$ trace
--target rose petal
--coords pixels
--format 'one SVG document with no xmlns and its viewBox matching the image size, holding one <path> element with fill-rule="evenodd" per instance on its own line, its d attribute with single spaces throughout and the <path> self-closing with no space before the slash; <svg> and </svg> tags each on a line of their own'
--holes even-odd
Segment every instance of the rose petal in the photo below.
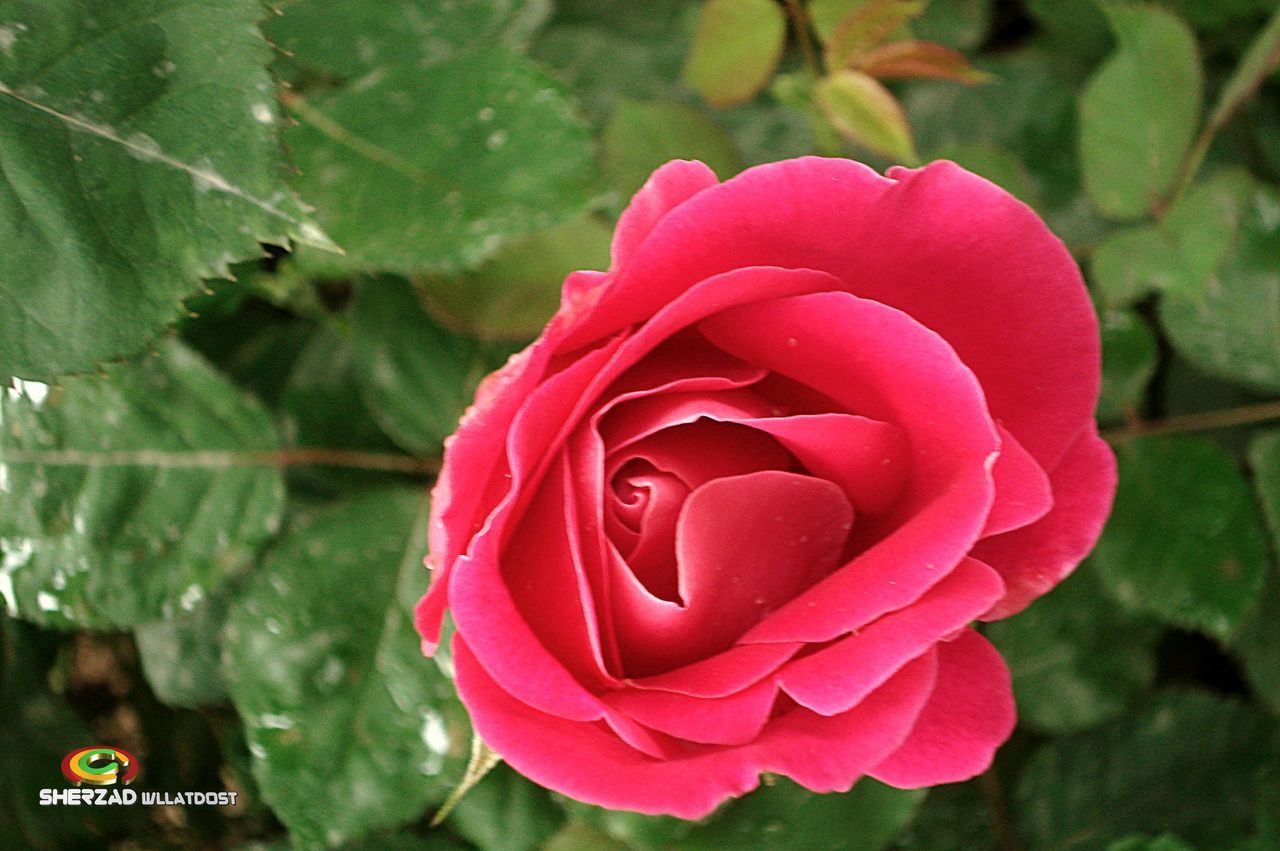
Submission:
<svg viewBox="0 0 1280 851">
<path fill-rule="evenodd" d="M 1001 443 L 1000 454 L 992 470 L 995 487 L 995 500 L 982 533 L 983 537 L 999 534 L 1028 525 L 1043 517 L 1053 506 L 1053 495 L 1048 475 L 1007 429 L 997 425 Z"/>
<path fill-rule="evenodd" d="M 599 397 L 603 408 L 598 408 L 592 415 L 597 420 L 615 406 L 650 394 L 738 388 L 754 384 L 767 376 L 766 371 L 733 357 L 710 343 L 693 329 L 678 331 L 646 352 L 643 357 L 615 378 Z"/>
<path fill-rule="evenodd" d="M 938 645 L 939 668 L 936 685 L 915 726 L 900 748 L 868 773 L 876 779 L 899 788 L 914 788 L 967 780 L 985 771 L 990 765 L 997 747 L 1009 738 L 1016 721 L 1009 671 L 998 652 L 981 636 L 972 630 L 965 630 L 956 640 Z"/>
<path fill-rule="evenodd" d="M 564 358 L 564 367 L 534 390 L 511 423 L 507 442 L 510 482 L 497 482 L 494 487 L 507 495 L 483 522 L 488 524 L 484 532 L 501 534 L 508 517 L 520 516 L 535 486 L 572 431 L 597 404 L 601 392 L 669 338 L 709 314 L 754 299 L 829 289 L 833 280 L 827 275 L 806 270 L 747 268 L 734 271 L 702 282 L 628 337 L 619 336 L 593 350 Z M 480 530 L 481 520 L 473 520 L 473 534 Z M 487 505 L 489 499 L 476 501 Z"/>
<path fill-rule="evenodd" d="M 841 491 L 828 481 L 781 471 L 765 471 L 711 481 L 692 493 L 684 505 L 677 533 L 680 596 L 685 606 L 676 607 L 637 592 L 620 576 L 613 601 L 614 626 L 625 669 L 630 676 L 642 676 L 669 670 L 727 649 L 739 635 L 772 608 L 789 599 L 837 563 L 853 520 L 852 509 Z"/>
<path fill-rule="evenodd" d="M 541 712 L 513 698 L 490 677 L 461 636 L 453 639 L 458 691 L 470 711 L 478 736 L 516 770 L 538 783 L 583 801 L 610 808 L 697 819 L 709 814 L 728 797 L 736 797 L 758 786 L 760 772 L 784 773 L 818 792 L 849 788 L 857 777 L 901 744 L 933 687 L 937 664 L 932 653 L 915 661 L 849 713 L 827 718 L 796 709 L 770 723 L 755 742 L 739 747 L 689 746 L 683 758 L 654 760 L 621 741 L 605 725 L 570 722 Z"/>
<path fill-rule="evenodd" d="M 490 438 L 502 419 L 495 414 L 482 431 L 462 426 L 455 443 L 460 461 L 446 461 L 449 476 L 458 476 L 472 462 L 479 471 L 492 470 L 490 484 L 483 488 L 468 484 L 466 503 L 454 496 L 450 514 L 435 518 L 450 529 L 451 540 L 466 541 L 469 534 L 473 550 L 487 539 L 503 537 L 509 518 L 520 516 L 549 465 L 577 423 L 581 423 L 600 392 L 664 342 L 698 320 L 725 307 L 760 298 L 830 289 L 832 277 L 807 270 L 742 268 L 700 283 L 629 337 L 617 337 L 595 349 L 574 355 L 560 371 L 546 378 L 545 372 L 554 368 L 544 347 L 534 346 L 526 357 L 537 363 L 509 376 L 510 382 L 494 392 L 505 396 L 527 390 L 528 396 L 507 425 L 506 446 L 507 468 L 498 467 L 492 456 L 498 453 Z M 417 621 L 427 649 L 437 633 L 457 562 L 444 562 L 441 574 L 417 608 Z M 613 590 L 596 588 L 597 599 L 606 607 Z M 525 385 L 542 370 L 542 383 L 530 390 Z M 476 646 L 477 652 L 487 659 L 487 652 Z M 486 512 L 485 505 L 498 506 Z"/>
<path fill-rule="evenodd" d="M 1007 586 L 1006 595 L 983 616 L 983 620 L 996 620 L 1017 613 L 1069 575 L 1095 544 L 1109 513 L 1114 495 L 1117 475 L 1114 455 L 1097 433 L 1096 426 L 1090 423 L 1050 475 L 1054 499 L 1053 510 L 1034 524 L 1000 535 L 983 539 L 973 549 L 974 556 L 989 564 L 1000 573 Z"/>
<path fill-rule="evenodd" d="M 455 434 L 445 441 L 444 460 L 440 475 L 432 490 L 431 511 L 428 534 L 430 555 L 424 561 L 432 571 L 430 588 L 415 608 L 415 626 L 422 638 L 423 652 L 430 655 L 436 648 L 447 603 L 447 588 L 454 561 L 464 550 L 485 489 L 475 485 L 476 481 L 487 481 L 496 469 L 505 466 L 502 450 L 510 423 L 525 395 L 536 385 L 542 366 L 550 356 L 551 344 L 541 341 L 511 357 L 506 365 L 485 378 L 477 390 L 475 400 L 464 415 Z M 456 489 L 452 481 L 465 470 L 466 482 Z"/>
<path fill-rule="evenodd" d="M 675 476 L 664 472 L 656 472 L 649 476 L 653 491 L 634 550 L 624 555 L 633 575 L 653 594 L 665 600 L 677 601 L 679 593 L 677 580 L 675 538 L 678 520 L 685 501 L 690 492 L 689 487 Z"/>
<path fill-rule="evenodd" d="M 1004 587 L 997 573 L 989 567 L 973 559 L 965 559 L 958 567 L 910 606 L 882 617 L 859 632 L 784 666 L 778 676 L 781 687 L 802 706 L 823 715 L 832 715 L 850 709 L 912 659 L 918 657 L 945 636 L 964 626 L 982 614 L 1002 594 Z"/>
<path fill-rule="evenodd" d="M 782 644 L 738 645 L 713 656 L 657 675 L 626 680 L 627 684 L 637 688 L 672 692 L 695 697 L 723 697 L 751 686 L 776 670 L 805 645 L 798 643 Z"/>
<path fill-rule="evenodd" d="M 711 169 L 699 161 L 674 160 L 666 163 L 656 170 L 637 193 L 619 219 L 612 244 L 612 268 L 616 270 L 624 266 L 659 221 L 673 209 L 703 190 L 718 183 L 718 179 Z"/>
<path fill-rule="evenodd" d="M 602 363 L 606 363 L 621 341 L 585 354 L 577 366 L 539 387 L 555 344 L 543 339 L 511 358 L 505 366 L 487 377 L 477 390 L 475 401 L 461 419 L 457 432 L 445 441 L 444 463 L 432 494 L 428 566 L 433 568 L 431 586 L 415 608 L 415 626 L 421 636 L 424 653 L 434 653 L 448 600 L 447 591 L 455 563 L 496 504 L 511 497 L 513 481 L 508 453 L 503 450 L 512 443 L 515 420 L 526 403 L 547 404 L 554 413 L 558 406 L 575 400 L 574 390 L 589 380 Z M 545 428 L 546 422 L 534 419 L 533 424 Z M 465 478 L 456 487 L 453 480 L 460 476 Z"/>
<path fill-rule="evenodd" d="M 748 389 L 729 389 L 715 392 L 699 392 L 650 394 L 617 405 L 600 421 L 599 430 L 608 451 L 616 453 L 633 443 L 673 426 L 692 423 L 701 418 L 731 421 L 768 415 L 771 409 L 767 401 Z"/>
<path fill-rule="evenodd" d="M 500 572 L 515 606 L 540 643 L 580 682 L 595 687 L 614 683 L 613 678 L 606 673 L 593 595 L 583 569 L 580 539 L 574 534 L 572 494 L 568 490 L 569 469 L 562 459 L 558 469 L 544 481 L 529 509 L 514 530 L 502 554 Z"/>
<path fill-rule="evenodd" d="M 859 514 L 881 514 L 895 503 L 905 487 L 911 464 L 908 446 L 900 429 L 890 423 L 849 414 L 817 414 L 782 417 L 730 420 L 769 433 L 794 454 L 799 461 L 816 476 L 830 480 L 842 488 Z"/>
<path fill-rule="evenodd" d="M 701 418 L 691 423 L 665 428 L 626 447 L 609 464 L 610 469 L 632 457 L 643 459 L 655 467 L 672 473 L 692 489 L 713 479 L 744 474 L 767 469 L 798 470 L 795 458 L 769 435 L 733 423 Z"/>
<path fill-rule="evenodd" d="M 932 691 L 938 670 L 937 652 L 931 650 L 910 662 L 878 689 L 850 711 L 832 716 L 818 715 L 803 709 L 796 709 L 772 722 L 756 747 L 769 755 L 763 761 L 771 771 L 784 774 L 812 791 L 821 793 L 846 791 L 886 755 L 901 747 Z"/>
<path fill-rule="evenodd" d="M 792 641 L 822 642 L 837 638 L 913 601 L 954 567 L 971 548 L 985 522 L 994 495 L 990 471 L 999 440 L 975 378 L 943 339 L 894 308 L 839 292 L 790 297 L 733 308 L 700 323 L 710 340 L 733 354 L 822 391 L 852 410 L 869 409 L 872 416 L 900 424 L 914 453 L 911 482 L 892 513 L 873 529 L 882 537 L 852 561 L 750 630 L 743 642 Z"/>
<path fill-rule="evenodd" d="M 804 158 L 760 166 L 700 193 L 662 218 L 589 315 L 577 317 L 564 345 L 578 347 L 645 318 L 701 280 L 733 268 L 765 265 L 826 270 L 841 279 L 843 288 L 903 310 L 944 337 L 982 382 L 991 410 L 1046 469 L 1056 464 L 1083 422 L 1091 418 L 1100 376 L 1097 322 L 1076 265 L 1062 244 L 1030 209 L 997 186 L 948 162 L 937 162 L 918 170 L 892 169 L 887 180 L 859 163 L 836 159 Z"/>
<path fill-rule="evenodd" d="M 605 708 L 598 698 L 582 686 L 566 668 L 540 641 L 538 637 L 523 619 L 501 577 L 496 559 L 485 553 L 460 557 L 455 565 L 449 588 L 449 603 L 460 634 L 473 641 L 489 673 L 521 701 L 548 713 L 576 721 L 595 721 L 605 716 Z"/>
<path fill-rule="evenodd" d="M 704 699 L 668 692 L 648 690 L 621 690 L 605 695 L 604 702 L 641 724 L 683 740 L 707 744 L 740 745 L 756 739 L 768 719 L 778 690 L 772 682 L 763 681 L 724 698 Z"/>
</svg>

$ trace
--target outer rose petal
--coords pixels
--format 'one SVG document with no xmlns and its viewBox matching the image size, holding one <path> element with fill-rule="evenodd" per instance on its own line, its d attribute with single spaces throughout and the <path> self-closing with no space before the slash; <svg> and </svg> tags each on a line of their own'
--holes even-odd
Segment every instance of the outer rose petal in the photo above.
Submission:
<svg viewBox="0 0 1280 851">
<path fill-rule="evenodd" d="M 979 541 L 972 554 L 998 570 L 1007 585 L 1007 594 L 981 619 L 996 620 L 1016 614 L 1068 576 L 1095 544 L 1109 513 L 1116 488 L 1117 474 L 1114 454 L 1099 436 L 1092 421 L 1080 435 L 1050 475 L 1055 503 L 1047 515 L 1032 525 Z"/>
<path fill-rule="evenodd" d="M 772 682 L 765 680 L 725 698 L 697 698 L 669 692 L 636 689 L 620 690 L 605 697 L 605 702 L 641 724 L 688 741 L 710 744 L 740 745 L 748 743 L 758 736 L 768 719 L 778 691 Z"/>
<path fill-rule="evenodd" d="M 869 772 L 875 778 L 898 788 L 914 788 L 966 780 L 983 772 L 990 766 L 995 751 L 1012 733 L 1016 719 L 1009 672 L 998 652 L 982 637 L 972 630 L 965 630 L 956 640 L 938 645 L 939 671 L 934 690 L 910 735 L 896 752 Z"/>
<path fill-rule="evenodd" d="M 665 164 L 655 171 L 633 198 L 618 222 L 612 245 L 612 268 L 617 269 L 625 265 L 638 247 L 662 218 L 673 209 L 706 188 L 717 184 L 718 180 L 711 168 L 698 161 L 674 160 Z"/>
<path fill-rule="evenodd" d="M 547 363 L 559 343 L 560 334 L 552 333 L 569 325 L 575 313 L 589 308 L 602 292 L 609 276 L 598 272 L 584 271 L 571 274 L 565 281 L 561 309 L 541 338 L 484 381 L 446 451 L 441 475 L 433 491 L 429 567 L 434 569 L 432 592 L 417 606 L 415 619 L 423 641 L 424 652 L 433 653 L 446 606 L 444 592 L 454 560 L 464 551 L 466 542 L 460 530 L 467 529 L 485 489 L 474 486 L 475 479 L 488 479 L 487 473 L 499 461 L 501 444 L 520 404 L 542 376 Z M 622 265 L 665 214 L 717 180 L 713 171 L 699 161 L 672 161 L 657 170 L 634 198 L 618 222 L 612 249 L 614 267 Z M 470 482 L 461 488 L 457 504 L 453 502 L 452 472 L 465 470 Z"/>
<path fill-rule="evenodd" d="M 915 661 L 848 713 L 828 718 L 797 709 L 773 720 L 753 743 L 731 747 L 689 745 L 683 758 L 653 759 L 628 746 L 602 725 L 572 722 L 536 710 L 506 694 L 486 673 L 461 637 L 454 636 L 453 648 L 459 693 L 470 712 L 478 735 L 516 770 L 536 782 L 580 800 L 606 807 L 695 819 L 706 816 L 728 797 L 736 797 L 758 786 L 760 772 L 783 773 L 815 791 L 847 790 L 860 776 L 902 744 L 932 690 L 938 666 L 934 653 Z"/>
<path fill-rule="evenodd" d="M 876 621 L 859 632 L 784 666 L 777 676 L 783 689 L 799 703 L 820 714 L 828 715 L 846 711 L 885 681 L 908 662 L 929 650 L 943 637 L 963 627 L 987 609 L 1002 593 L 1003 585 L 995 571 L 975 559 L 965 559 L 956 569 L 913 604 Z"/>
<path fill-rule="evenodd" d="M 562 410 L 576 402 L 582 388 L 617 349 L 608 345 L 583 355 L 572 365 L 547 381 L 537 382 L 550 356 L 547 346 L 536 343 L 483 382 L 477 392 L 477 401 L 463 417 L 458 431 L 447 443 L 444 465 L 434 493 L 444 504 L 433 504 L 429 531 L 431 555 L 427 562 L 437 568 L 427 593 L 415 608 L 415 624 L 426 652 L 433 652 L 446 606 L 452 605 L 447 596 L 455 564 L 464 551 L 473 549 L 484 527 L 492 531 L 495 507 L 485 502 L 491 500 L 509 515 L 522 486 L 533 488 L 538 484 L 528 469 L 528 455 L 538 456 L 538 448 L 556 429 Z M 490 480 L 499 483 L 496 492 L 489 487 Z"/>
<path fill-rule="evenodd" d="M 646 317 L 697 281 L 733 268 L 762 265 L 823 270 L 840 278 L 845 289 L 904 311 L 946 339 L 983 384 L 992 412 L 1043 466 L 1050 468 L 1064 453 L 1082 423 L 1091 419 L 1100 381 L 1098 324 L 1078 269 L 1066 249 L 1031 209 L 997 186 L 948 162 L 936 162 L 918 170 L 892 169 L 887 179 L 857 162 L 809 157 L 756 167 L 694 196 L 661 219 L 590 313 L 579 316 L 566 331 L 565 347 L 581 346 Z"/>
<path fill-rule="evenodd" d="M 1053 506 L 1052 486 L 1047 474 L 1006 429 L 998 425 L 1001 442 L 1001 451 L 992 471 L 996 489 L 996 498 L 982 533 L 983 537 L 1005 532 L 1025 526 L 1043 517 Z"/>
</svg>

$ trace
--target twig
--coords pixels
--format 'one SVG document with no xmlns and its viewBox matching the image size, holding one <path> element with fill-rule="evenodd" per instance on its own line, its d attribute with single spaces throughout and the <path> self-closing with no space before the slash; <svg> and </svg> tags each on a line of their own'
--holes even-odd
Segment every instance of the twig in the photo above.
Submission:
<svg viewBox="0 0 1280 851">
<path fill-rule="evenodd" d="M 1244 425 L 1280 419 L 1280 400 L 1223 410 L 1174 416 L 1152 421 L 1139 421 L 1120 427 L 1103 430 L 1102 435 L 1109 443 L 1118 444 L 1137 438 L 1200 431 Z"/>
</svg>

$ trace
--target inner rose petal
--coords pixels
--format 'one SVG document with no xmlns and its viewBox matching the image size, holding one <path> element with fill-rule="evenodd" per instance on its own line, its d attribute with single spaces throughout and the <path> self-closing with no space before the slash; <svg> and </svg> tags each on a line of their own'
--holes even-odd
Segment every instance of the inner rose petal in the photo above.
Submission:
<svg viewBox="0 0 1280 851">
<path fill-rule="evenodd" d="M 684 605 L 678 591 L 675 537 L 677 517 L 690 491 L 714 479 L 770 469 L 797 470 L 795 459 L 772 438 L 756 430 L 736 425 L 702 419 L 664 429 L 626 447 L 608 462 L 606 477 L 610 484 L 605 497 L 605 527 L 613 544 L 641 584 L 658 598 Z"/>
<path fill-rule="evenodd" d="M 700 330 L 715 344 L 736 356 L 823 392 L 849 410 L 884 410 L 884 419 L 900 424 L 911 446 L 912 468 L 909 484 L 891 513 L 877 523 L 860 524 L 854 543 L 861 548 L 852 562 L 751 630 L 743 641 L 827 641 L 913 601 L 953 569 L 981 533 L 995 496 L 991 469 L 1000 451 L 998 437 L 978 381 L 941 337 L 895 308 L 838 291 L 779 299 L 731 308 L 700 323 Z"/>
<path fill-rule="evenodd" d="M 684 607 L 658 600 L 623 581 L 611 586 L 613 625 L 623 667 L 628 676 L 648 676 L 725 651 L 746 629 L 825 575 L 840 560 L 853 522 L 853 510 L 843 492 L 831 482 L 795 473 L 769 470 L 710 481 L 693 492 L 683 505 L 676 534 L 679 591 Z"/>
<path fill-rule="evenodd" d="M 606 513 L 606 528 L 611 528 L 607 518 L 617 514 L 620 523 L 627 523 L 628 518 L 634 520 L 634 535 L 630 540 L 614 541 L 638 581 L 655 596 L 664 600 L 680 602 L 675 564 L 675 536 L 678 518 L 690 488 L 674 474 L 657 469 L 651 462 L 637 458 L 627 463 L 614 478 L 612 490 L 614 496 Z M 623 495 L 635 498 L 629 505 Z"/>
</svg>

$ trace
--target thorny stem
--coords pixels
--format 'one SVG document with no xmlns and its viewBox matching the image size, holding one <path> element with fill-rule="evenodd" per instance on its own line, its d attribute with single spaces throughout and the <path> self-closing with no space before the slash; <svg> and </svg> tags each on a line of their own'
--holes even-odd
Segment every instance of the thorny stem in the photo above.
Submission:
<svg viewBox="0 0 1280 851">
<path fill-rule="evenodd" d="M 71 449 L 38 450 L 0 449 L 0 463 L 34 464 L 52 466 L 133 466 L 179 468 L 220 468 L 250 466 L 280 467 L 321 466 L 373 470 L 431 476 L 439 471 L 439 460 L 418 458 L 406 455 L 324 448 L 291 448 L 293 449 L 233 451 L 215 450 L 178 451 L 148 450 L 90 451 Z"/>
<path fill-rule="evenodd" d="M 814 78 L 822 77 L 822 71 L 813 42 L 811 34 L 811 22 L 807 13 L 797 0 L 785 0 L 785 7 L 793 25 L 806 68 Z"/>
<path fill-rule="evenodd" d="M 1136 438 L 1208 430 L 1263 422 L 1280 419 L 1280 400 L 1276 400 L 1223 410 L 1174 416 L 1152 421 L 1137 421 L 1127 425 L 1102 431 L 1102 436 L 1113 445 L 1123 443 Z"/>
</svg>

